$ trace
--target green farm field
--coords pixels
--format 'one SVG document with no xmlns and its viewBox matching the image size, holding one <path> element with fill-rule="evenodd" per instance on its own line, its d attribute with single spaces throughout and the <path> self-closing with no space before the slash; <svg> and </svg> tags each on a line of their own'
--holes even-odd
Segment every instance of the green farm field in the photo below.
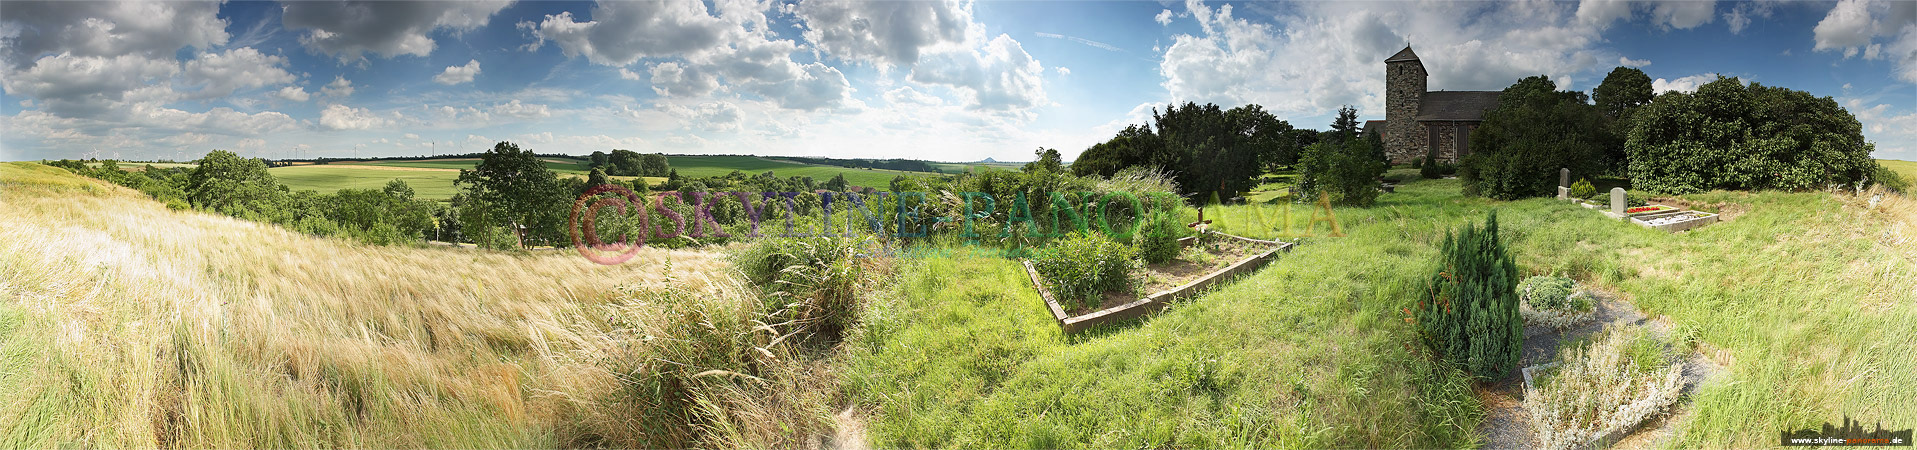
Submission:
<svg viewBox="0 0 1917 450">
<path fill-rule="evenodd" d="M 1917 162 L 1898 160 L 1883 160 L 1881 159 L 1877 161 L 1894 171 L 1900 174 L 1914 183 L 1917 183 Z"/>
</svg>

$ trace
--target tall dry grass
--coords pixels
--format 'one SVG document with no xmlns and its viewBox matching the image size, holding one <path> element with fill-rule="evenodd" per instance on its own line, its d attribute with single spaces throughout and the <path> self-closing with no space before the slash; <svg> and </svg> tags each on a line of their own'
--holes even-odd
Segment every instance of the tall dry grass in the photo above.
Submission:
<svg viewBox="0 0 1917 450">
<path fill-rule="evenodd" d="M 750 364 L 762 374 L 817 370 L 806 364 L 775 365 L 782 349 L 753 328 L 726 329 L 725 348 L 675 348 L 664 342 L 687 342 L 674 332 L 750 322 L 751 300 L 714 252 L 647 249 L 625 265 L 601 266 L 570 252 L 516 254 L 433 247 L 369 247 L 215 215 L 169 210 L 135 192 L 32 163 L 0 163 L 0 448 L 43 448 L 60 446 L 202 448 L 275 447 L 471 447 L 629 446 L 638 443 L 784 443 L 824 425 L 779 423 L 789 434 L 751 428 L 754 414 L 800 421 L 823 400 L 803 398 L 829 391 L 807 378 L 736 380 L 705 371 L 747 372 L 736 364 Z M 726 380 L 696 393 L 689 408 L 715 409 L 740 421 L 696 420 L 669 429 L 635 430 L 624 426 L 636 421 L 678 419 L 647 416 L 637 400 L 662 398 L 659 392 L 643 392 L 645 374 L 631 369 L 680 364 L 691 381 Z M 671 361 L 700 353 L 750 352 L 761 356 L 726 355 L 710 361 Z"/>
</svg>

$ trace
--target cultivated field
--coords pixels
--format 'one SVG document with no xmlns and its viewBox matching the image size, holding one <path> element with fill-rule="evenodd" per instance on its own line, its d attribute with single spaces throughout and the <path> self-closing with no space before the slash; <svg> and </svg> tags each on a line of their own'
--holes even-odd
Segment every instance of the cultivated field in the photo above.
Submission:
<svg viewBox="0 0 1917 450">
<path fill-rule="evenodd" d="M 1917 162 L 1897 160 L 1877 160 L 1878 162 L 1909 179 L 1914 183 L 1917 183 Z"/>
</svg>

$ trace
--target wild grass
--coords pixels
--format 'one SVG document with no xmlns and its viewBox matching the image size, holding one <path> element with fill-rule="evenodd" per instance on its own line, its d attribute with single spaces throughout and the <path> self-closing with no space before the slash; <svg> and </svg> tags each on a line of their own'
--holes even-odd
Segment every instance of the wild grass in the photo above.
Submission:
<svg viewBox="0 0 1917 450">
<path fill-rule="evenodd" d="M 1666 351 L 1664 343 L 1641 328 L 1627 326 L 1607 328 L 1588 345 L 1570 350 L 1535 388 L 1527 387 L 1523 403 L 1540 448 L 1552 449 L 1578 448 L 1609 433 L 1626 430 L 1663 411 L 1677 401 L 1682 385 L 1682 369 Z"/>
<path fill-rule="evenodd" d="M 1257 273 L 1150 318 L 1077 337 L 1062 336 L 1014 262 L 986 258 L 927 259 L 908 267 L 887 297 L 868 311 L 868 326 L 854 339 L 846 383 L 856 399 L 879 412 L 871 427 L 882 447 L 1472 447 L 1481 408 L 1457 373 L 1429 365 L 1401 311 L 1413 305 L 1414 287 L 1427 274 L 1443 231 L 1499 209 L 1500 225 L 1524 275 L 1560 274 L 1620 296 L 1653 316 L 1667 315 L 1705 355 L 1728 365 L 1722 381 L 1705 385 L 1694 395 L 1674 445 L 1689 447 L 1771 446 L 1778 430 L 1810 428 L 1848 416 L 1892 423 L 1917 423 L 1917 408 L 1897 399 L 1917 386 L 1917 206 L 1906 197 L 1823 193 L 1713 192 L 1683 198 L 1734 213 L 1731 220 L 1681 234 L 1668 234 L 1608 219 L 1588 209 L 1548 199 L 1501 202 L 1459 196 L 1457 180 L 1409 180 L 1370 208 L 1333 208 L 1342 237 L 1332 237 L 1323 210 L 1303 205 L 1244 205 L 1206 208 L 1215 229 L 1244 237 L 1297 239 L 1304 243 Z"/>
<path fill-rule="evenodd" d="M 615 433 L 635 433 L 606 412 L 633 410 L 636 382 L 620 376 L 640 361 L 684 359 L 660 342 L 685 342 L 660 330 L 688 326 L 674 311 L 723 316 L 756 309 L 732 304 L 757 303 L 727 278 L 725 261 L 705 252 L 647 249 L 622 266 L 602 266 L 562 252 L 498 253 L 435 247 L 370 247 L 309 236 L 222 216 L 169 210 L 135 192 L 30 163 L 0 163 L 0 406 L 0 448 L 147 447 L 185 448 L 402 447 L 520 448 L 624 442 Z M 806 365 L 765 365 L 756 377 L 769 383 L 729 380 L 704 387 L 692 408 L 735 418 L 700 422 L 701 445 L 782 446 L 764 424 L 804 424 L 787 404 L 809 405 L 780 390 L 830 377 L 782 379 L 769 374 L 818 370 Z M 721 355 L 738 348 L 694 343 Z M 784 430 L 802 439 L 810 428 L 795 426 Z M 740 366 L 690 366 L 746 373 Z M 709 436 L 731 436 L 742 441 L 715 441 Z M 804 392 L 834 392 L 806 384 Z M 781 420 L 758 421 L 752 413 Z"/>
</svg>

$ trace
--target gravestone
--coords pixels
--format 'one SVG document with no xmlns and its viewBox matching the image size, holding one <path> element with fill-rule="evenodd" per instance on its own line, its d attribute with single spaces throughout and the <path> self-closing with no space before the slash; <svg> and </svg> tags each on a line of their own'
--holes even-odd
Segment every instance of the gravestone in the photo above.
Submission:
<svg viewBox="0 0 1917 450">
<path fill-rule="evenodd" d="M 1568 168 L 1560 168 L 1560 182 L 1557 191 L 1557 198 L 1560 200 L 1569 200 L 1569 173 Z"/>
<path fill-rule="evenodd" d="M 1620 215 L 1624 214 L 1626 207 L 1626 196 L 1625 189 L 1618 187 L 1614 187 L 1611 191 L 1611 212 Z"/>
</svg>

